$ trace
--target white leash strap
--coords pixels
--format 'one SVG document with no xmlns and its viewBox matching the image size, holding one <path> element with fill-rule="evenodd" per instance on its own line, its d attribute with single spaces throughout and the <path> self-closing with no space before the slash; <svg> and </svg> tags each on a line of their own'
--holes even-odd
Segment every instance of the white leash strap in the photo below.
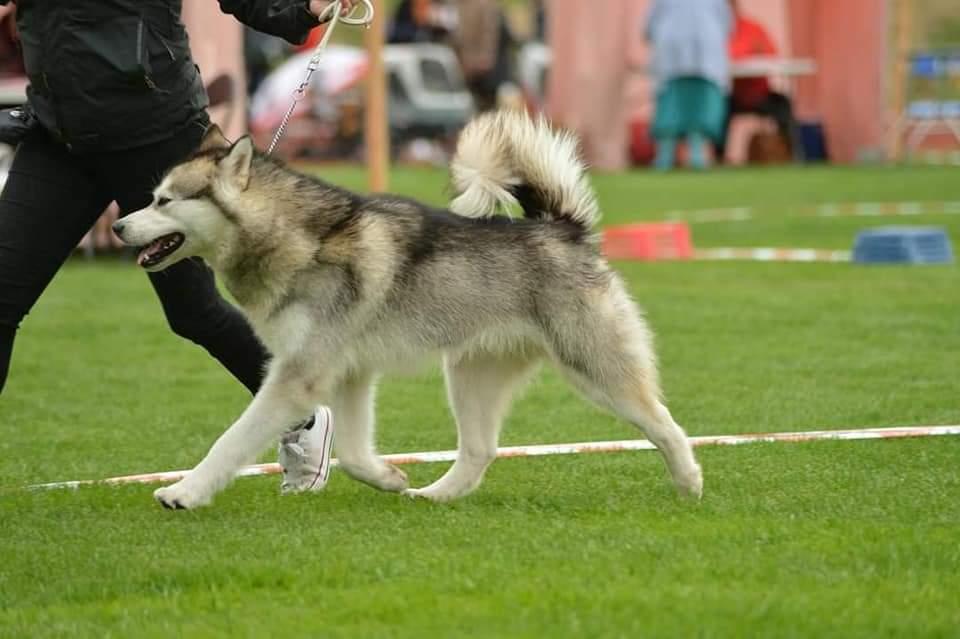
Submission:
<svg viewBox="0 0 960 639">
<path fill-rule="evenodd" d="M 336 0 L 327 6 L 317 19 L 322 23 L 329 22 L 325 32 L 309 61 L 305 77 L 293 93 L 293 101 L 284 116 L 267 150 L 267 156 L 272 153 L 283 134 L 298 103 L 304 98 L 312 76 L 318 67 L 322 55 L 338 23 L 342 22 L 348 25 L 369 27 L 374 17 L 374 8 L 371 0 L 360 0 L 360 4 L 348 15 L 342 17 L 341 12 L 342 5 L 340 0 Z M 363 14 L 358 17 L 354 17 L 357 8 L 363 8 Z"/>
</svg>

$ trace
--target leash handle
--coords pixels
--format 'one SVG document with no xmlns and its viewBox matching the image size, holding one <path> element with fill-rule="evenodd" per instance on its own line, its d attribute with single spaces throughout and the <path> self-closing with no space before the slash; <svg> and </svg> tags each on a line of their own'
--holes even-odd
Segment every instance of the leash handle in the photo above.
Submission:
<svg viewBox="0 0 960 639">
<path fill-rule="evenodd" d="M 374 19 L 374 8 L 371 0 L 361 0 L 360 4 L 355 6 L 349 14 L 345 15 L 341 15 L 341 0 L 337 0 L 327 5 L 318 17 L 318 20 L 322 23 L 333 19 L 334 15 L 339 16 L 339 21 L 352 26 L 363 26 L 368 28 Z M 363 9 L 363 15 L 358 17 L 354 16 L 358 9 Z"/>
<path fill-rule="evenodd" d="M 329 3 L 318 17 L 319 23 L 329 23 L 322 37 L 308 63 L 307 71 L 303 79 L 293 93 L 293 99 L 280 124 L 265 154 L 271 155 L 283 134 L 299 102 L 304 98 L 312 76 L 318 67 L 324 51 L 327 46 L 336 26 L 341 22 L 347 25 L 369 27 L 374 18 L 374 8 L 371 0 L 363 0 L 347 15 L 342 15 L 342 0 L 336 0 Z M 358 9 L 363 9 L 364 13 L 359 17 L 354 16 Z"/>
</svg>

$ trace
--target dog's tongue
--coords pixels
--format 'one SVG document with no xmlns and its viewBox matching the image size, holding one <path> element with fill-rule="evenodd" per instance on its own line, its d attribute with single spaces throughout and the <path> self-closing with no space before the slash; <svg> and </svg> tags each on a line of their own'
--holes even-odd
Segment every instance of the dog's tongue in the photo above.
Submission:
<svg viewBox="0 0 960 639">
<path fill-rule="evenodd" d="M 161 237 L 154 241 L 142 250 L 139 254 L 137 260 L 138 265 L 142 266 L 148 259 L 159 251 L 165 238 Z"/>
</svg>

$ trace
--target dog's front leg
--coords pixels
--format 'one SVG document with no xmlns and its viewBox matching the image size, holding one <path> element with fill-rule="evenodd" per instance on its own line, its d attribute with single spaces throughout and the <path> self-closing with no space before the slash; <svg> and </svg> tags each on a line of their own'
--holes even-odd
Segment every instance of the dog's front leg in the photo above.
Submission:
<svg viewBox="0 0 960 639">
<path fill-rule="evenodd" d="M 294 424 L 306 418 L 319 402 L 320 386 L 316 380 L 303 376 L 303 366 L 275 362 L 254 399 L 235 423 L 217 440 L 204 459 L 183 479 L 177 483 L 157 490 L 153 495 L 165 507 L 175 509 L 189 509 L 208 504 L 215 494 L 224 488 L 244 465 L 253 461 L 257 455 Z M 289 374 L 293 369 L 296 374 Z"/>
</svg>

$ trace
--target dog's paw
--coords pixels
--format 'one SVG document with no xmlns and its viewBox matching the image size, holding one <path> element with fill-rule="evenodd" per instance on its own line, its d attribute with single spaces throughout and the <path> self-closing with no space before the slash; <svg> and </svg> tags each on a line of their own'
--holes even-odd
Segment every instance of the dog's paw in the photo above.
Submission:
<svg viewBox="0 0 960 639">
<path fill-rule="evenodd" d="M 175 484 L 157 489 L 154 493 L 154 498 L 164 507 L 168 509 L 193 509 L 207 504 L 211 501 L 212 495 L 207 491 L 197 490 L 195 486 L 191 486 L 183 480 Z"/>
<path fill-rule="evenodd" d="M 360 464 L 351 464 L 344 461 L 340 461 L 340 468 L 350 476 L 355 479 L 380 490 L 391 492 L 401 492 L 407 488 L 409 484 L 406 474 L 398 468 L 377 458 L 371 461 Z"/>
<path fill-rule="evenodd" d="M 461 496 L 461 495 L 437 489 L 431 486 L 417 489 L 409 488 L 403 491 L 403 495 L 415 500 L 422 499 L 438 503 L 444 503 L 452 501 Z"/>
<path fill-rule="evenodd" d="M 385 469 L 371 484 L 383 491 L 392 492 L 403 492 L 408 488 L 409 484 L 406 473 L 392 465 L 386 463 Z"/>
<path fill-rule="evenodd" d="M 694 468 L 675 477 L 675 484 L 678 492 L 681 496 L 692 498 L 698 500 L 702 499 L 703 485 L 702 471 L 699 466 L 695 466 Z"/>
<path fill-rule="evenodd" d="M 412 500 L 422 499 L 429 500 L 429 496 L 425 493 L 425 489 L 419 489 L 409 488 L 402 491 L 402 494 Z"/>
</svg>

